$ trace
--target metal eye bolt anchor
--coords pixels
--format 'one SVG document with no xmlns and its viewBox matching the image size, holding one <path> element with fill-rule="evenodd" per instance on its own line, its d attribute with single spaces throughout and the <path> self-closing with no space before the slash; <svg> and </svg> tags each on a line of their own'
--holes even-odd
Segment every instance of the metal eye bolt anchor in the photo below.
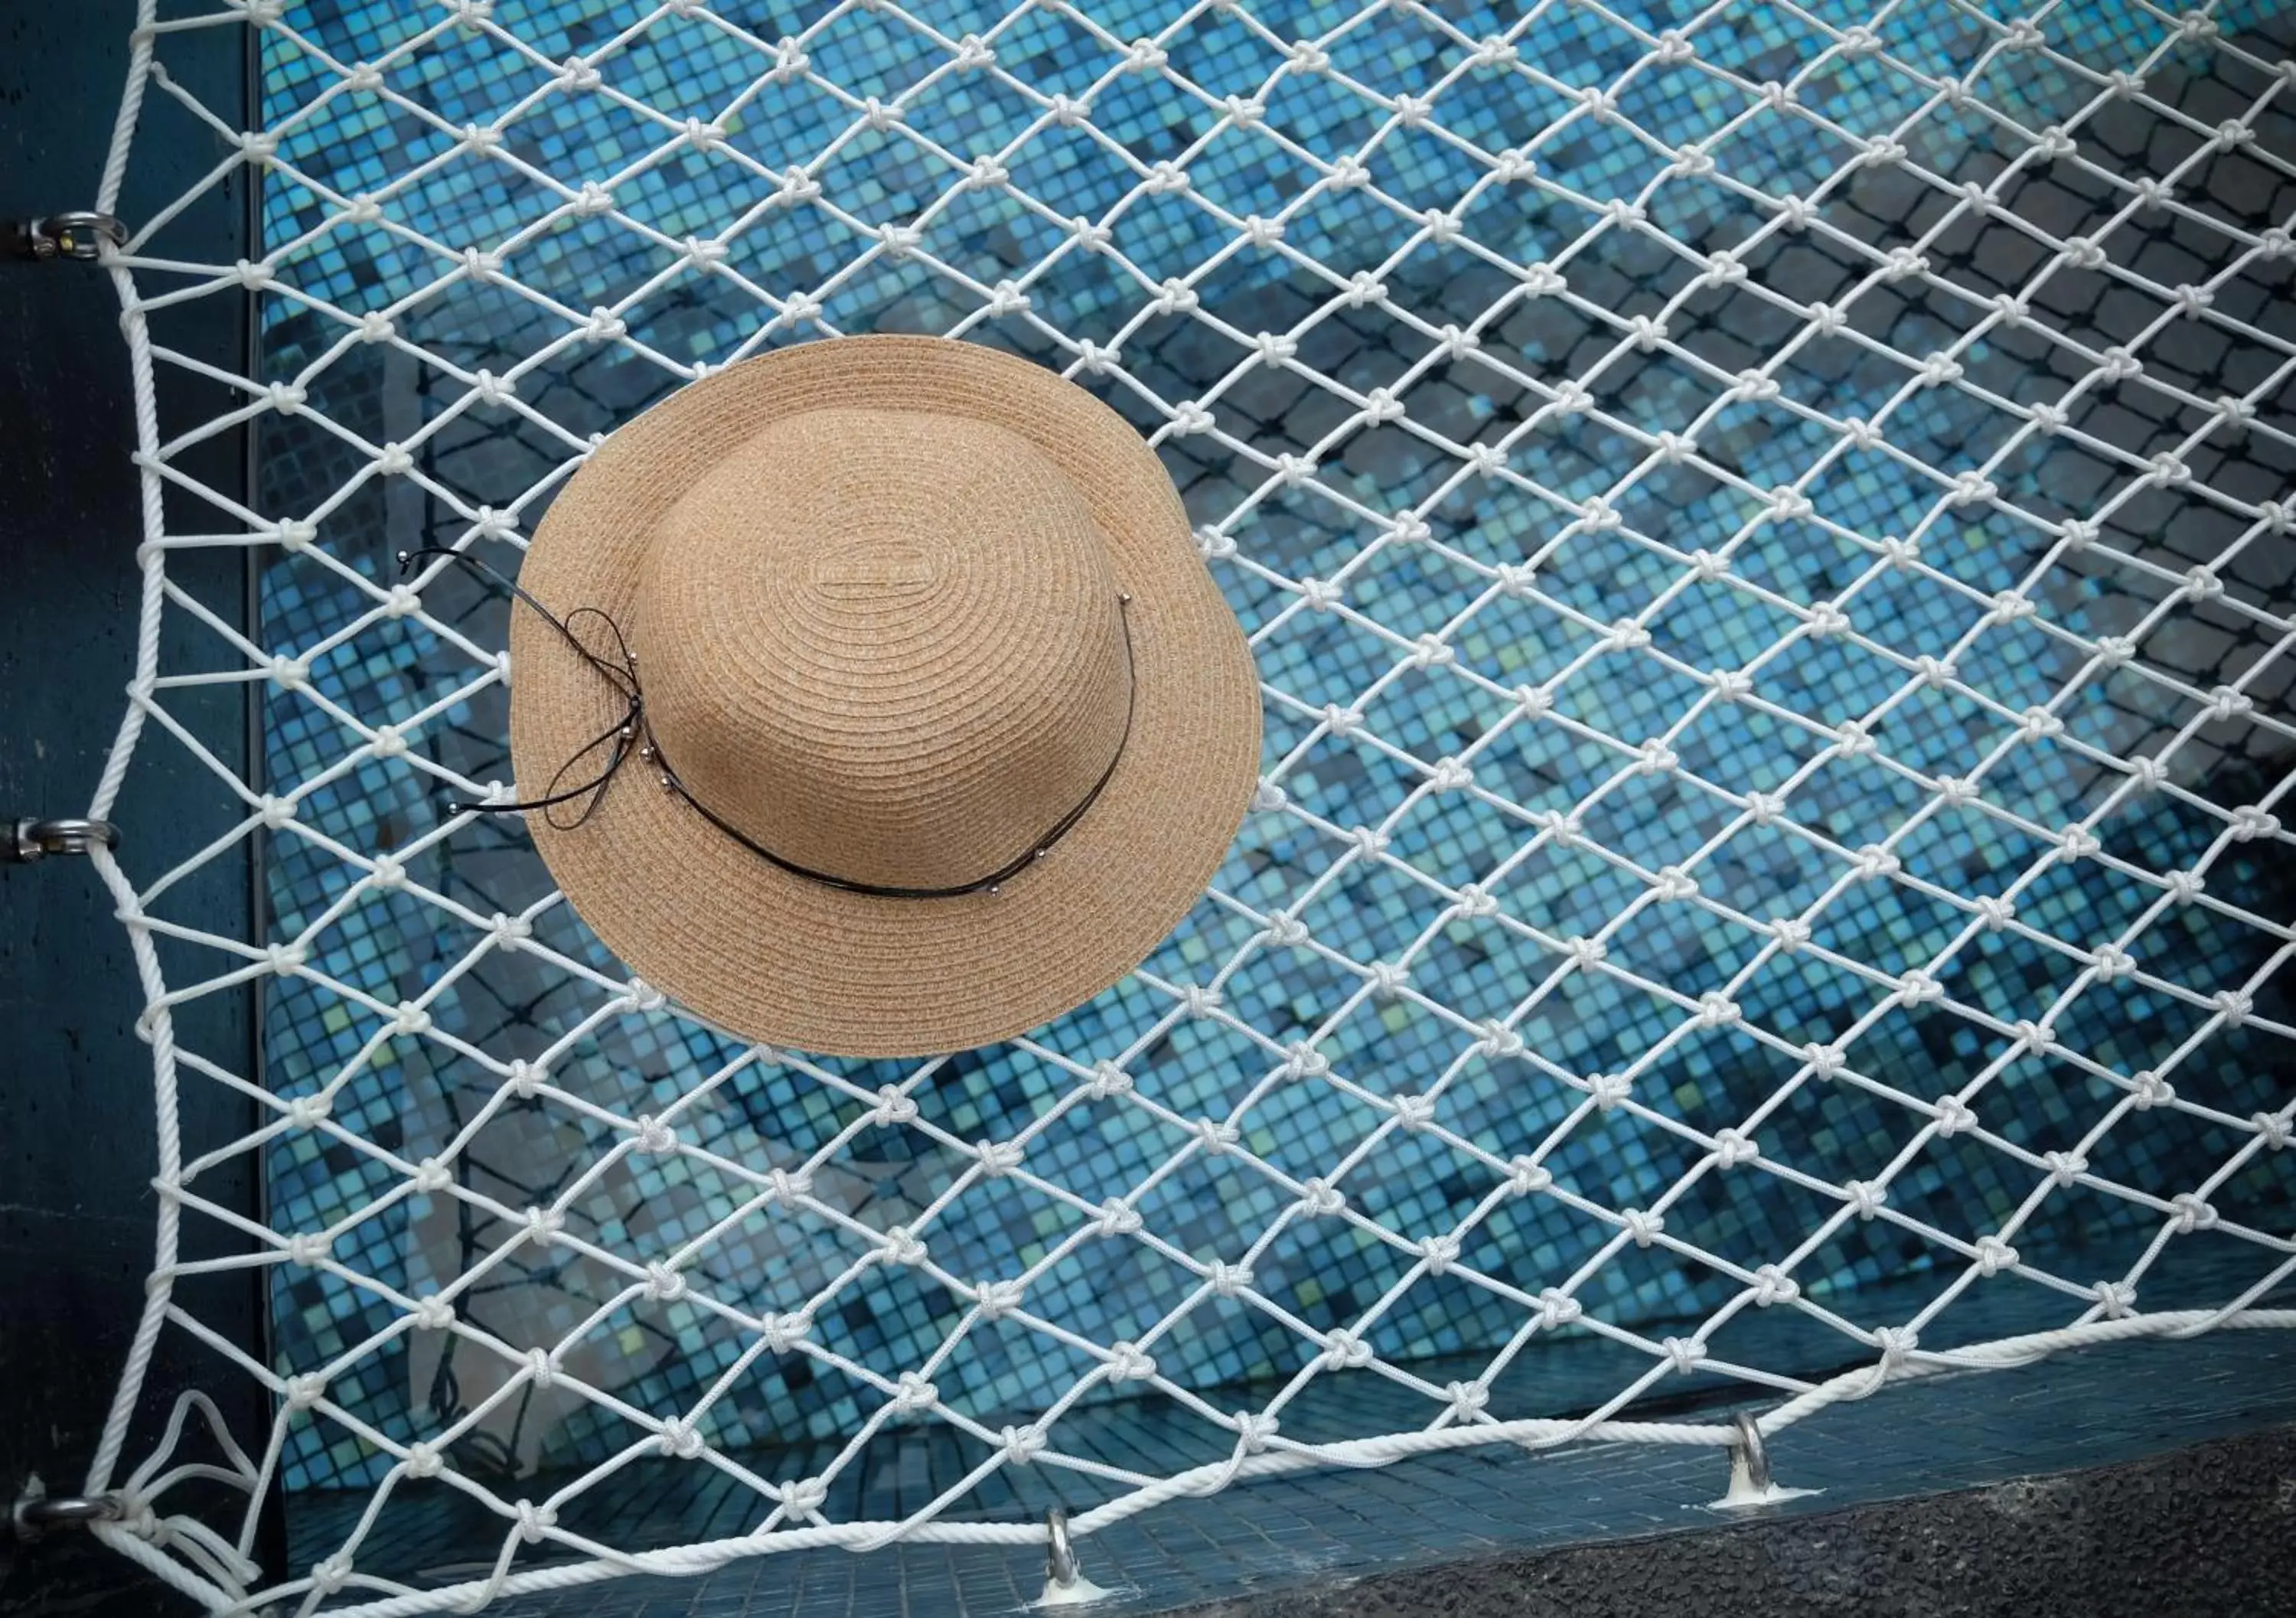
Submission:
<svg viewBox="0 0 2296 1618">
<path fill-rule="evenodd" d="M 45 818 L 20 817 L 0 827 L 6 834 L 0 842 L 0 864 L 30 864 L 53 855 L 84 855 L 98 845 L 110 849 L 118 846 L 119 832 L 110 821 L 81 818 Z"/>
<path fill-rule="evenodd" d="M 34 1477 L 12 1507 L 10 1521 L 18 1542 L 29 1544 L 38 1540 L 52 1532 L 70 1528 L 82 1528 L 121 1519 L 124 1512 L 116 1496 L 52 1496 L 45 1494 L 37 1479 Z"/>
<path fill-rule="evenodd" d="M 1062 1589 L 1074 1589 L 1081 1579 L 1080 1569 L 1068 1530 L 1068 1518 L 1065 1510 L 1056 1507 L 1047 1509 L 1046 1519 L 1048 1538 L 1046 1567 L 1048 1584 Z"/>
<path fill-rule="evenodd" d="M 1732 1445 L 1734 1467 L 1742 1467 L 1744 1491 L 1757 1496 L 1767 1494 L 1774 1484 L 1770 1465 L 1756 1418 L 1751 1412 L 1740 1411 L 1733 1417 L 1737 1441 Z"/>
</svg>

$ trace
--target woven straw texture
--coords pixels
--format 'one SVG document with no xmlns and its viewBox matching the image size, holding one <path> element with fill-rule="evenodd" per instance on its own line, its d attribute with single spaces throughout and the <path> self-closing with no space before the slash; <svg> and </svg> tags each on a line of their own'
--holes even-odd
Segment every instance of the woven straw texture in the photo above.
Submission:
<svg viewBox="0 0 2296 1618">
<path fill-rule="evenodd" d="M 1132 428 L 1080 389 L 1031 364 L 974 346 L 898 336 L 826 341 L 750 359 L 685 390 L 614 433 L 570 483 L 537 532 L 521 581 L 559 617 L 594 606 L 620 625 L 639 661 L 656 737 L 695 797 L 758 844 L 795 863 L 874 885 L 958 886 L 1013 860 L 1116 767 L 1091 809 L 1042 860 L 992 892 L 922 899 L 855 894 L 775 868 L 633 768 L 571 830 L 529 817 L 537 844 L 577 911 L 648 982 L 744 1037 L 843 1055 L 906 1055 L 968 1048 L 1032 1029 L 1121 979 L 1178 922 L 1216 869 L 1252 793 L 1260 748 L 1258 686 L 1243 635 L 1200 560 L 1170 480 Z M 537 792 L 617 717 L 617 694 L 540 620 L 521 615 L 512 631 L 512 754 L 522 790 Z"/>
</svg>

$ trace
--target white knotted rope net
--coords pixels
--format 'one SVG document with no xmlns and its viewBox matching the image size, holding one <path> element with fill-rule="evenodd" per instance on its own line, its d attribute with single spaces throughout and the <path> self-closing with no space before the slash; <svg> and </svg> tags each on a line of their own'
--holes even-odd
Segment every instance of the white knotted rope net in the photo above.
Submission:
<svg viewBox="0 0 2296 1618">
<path fill-rule="evenodd" d="M 1083 1539 L 1160 1502 L 1307 1466 L 1368 1466 L 1463 1445 L 1730 1441 L 1719 1404 L 1652 1420 L 1644 1398 L 1689 1388 L 1757 1404 L 1767 1434 L 1902 1379 L 2121 1339 L 2296 1323 L 2266 1299 L 2292 1272 L 2288 832 L 2292 332 L 2292 66 L 2242 43 L 2257 17 L 2129 0 L 1284 4 L 1252 0 L 636 5 L 237 6 L 163 17 L 145 0 L 101 208 L 149 140 L 210 144 L 214 171 L 108 257 L 135 382 L 145 532 L 139 664 L 93 815 L 133 809 L 135 757 L 178 749 L 209 767 L 233 830 L 172 871 L 97 855 L 143 971 L 159 1124 L 159 1244 L 147 1313 L 87 1487 L 128 1497 L 104 1540 L 218 1610 L 463 1611 L 499 1595 L 811 1547 L 1043 1540 L 1029 1477 L 1054 1479 Z M 390 558 L 411 540 L 479 548 L 504 565 L 595 437 L 672 386 L 772 345 L 874 327 L 936 331 L 1029 353 L 1125 410 L 1165 455 L 1259 657 L 1269 734 L 1263 785 L 1234 856 L 1176 940 L 1103 1002 L 1000 1050 L 899 1066 L 743 1047 L 627 978 L 558 900 L 519 830 L 437 804 L 504 791 L 502 604 Z M 233 1433 L 197 1395 L 144 1448 L 144 1372 L 164 1333 L 269 1391 L 269 1430 Z M 262 181 L 261 257 L 228 266 L 170 256 L 170 222 L 238 173 Z M 671 1541 L 599 1503 L 662 1467 L 692 1469 L 742 1503 L 696 1542 Z M 170 75 L 176 52 L 256 29 L 265 69 L 259 127 Z M 272 915 L 252 939 L 178 906 L 184 877 L 256 846 Z M 480 1546 L 467 1572 L 427 1579 L 385 1548 L 393 1512 L 443 1499 Z M 188 1005 L 258 984 L 268 999 L 269 1065 L 178 1039 Z M 184 551 L 251 547 L 264 586 L 256 639 L 179 577 Z M 256 1566 L 258 1510 L 277 1485 L 340 1507 L 308 1559 Z M 264 338 L 255 375 L 193 361 L 168 333 L 253 294 Z M 234 768 L 178 705 L 232 683 L 259 692 L 264 756 Z M 951 1464 L 891 1508 L 856 1482 L 873 1448 L 925 1430 Z M 201 1282 L 266 1275 L 275 1341 L 256 1352 L 202 1319 Z M 244 1097 L 247 1136 L 187 1158 L 176 1105 L 193 1085 Z M 266 452 L 246 503 L 198 481 L 183 457 L 241 428 Z M 261 1153 L 267 1223 L 213 1201 L 206 1178 Z M 1154 1408 L 1165 1449 L 1103 1442 L 1110 1409 Z M 199 387 L 229 406 L 169 437 L 160 422 Z"/>
</svg>

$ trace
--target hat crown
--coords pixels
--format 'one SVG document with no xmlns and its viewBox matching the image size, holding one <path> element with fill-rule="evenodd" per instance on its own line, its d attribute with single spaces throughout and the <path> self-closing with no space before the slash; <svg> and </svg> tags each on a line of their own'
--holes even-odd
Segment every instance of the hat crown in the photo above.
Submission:
<svg viewBox="0 0 2296 1618">
<path fill-rule="evenodd" d="M 774 421 L 719 460 L 668 508 L 648 544 L 633 617 L 652 733 L 693 798 L 752 842 L 794 864 L 857 883 L 929 890 L 972 883 L 1021 858 L 1093 793 L 1123 744 L 1132 698 L 1127 634 L 1106 545 L 1082 491 L 1027 439 L 988 423 L 882 409 L 824 408 Z"/>
</svg>

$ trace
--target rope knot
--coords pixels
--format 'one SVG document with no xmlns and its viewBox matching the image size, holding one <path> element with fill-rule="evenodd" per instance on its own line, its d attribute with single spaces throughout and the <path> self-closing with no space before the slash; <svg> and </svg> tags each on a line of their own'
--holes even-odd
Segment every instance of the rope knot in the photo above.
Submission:
<svg viewBox="0 0 2296 1618">
<path fill-rule="evenodd" d="M 1311 1044 L 1292 1044 L 1283 1054 L 1283 1065 L 1279 1072 L 1289 1079 L 1321 1079 L 1332 1070 L 1332 1059 Z"/>
<path fill-rule="evenodd" d="M 1948 1096 L 1935 1103 L 1934 1116 L 1936 1132 L 1941 1138 L 1948 1138 L 1974 1129 L 1978 1121 L 1975 1112 L 1958 1097 Z"/>
<path fill-rule="evenodd" d="M 2218 1210 L 2194 1193 L 2184 1193 L 2170 1198 L 2170 1206 L 2177 1211 L 2172 1223 L 2177 1234 L 2185 1235 L 2214 1228 L 2219 1220 Z"/>
<path fill-rule="evenodd" d="M 1303 1183 L 1301 1195 L 1297 1204 L 1308 1217 L 1324 1217 L 1338 1213 L 1346 1204 L 1345 1195 L 1323 1179 L 1312 1178 Z"/>
<path fill-rule="evenodd" d="M 1137 1209 L 1118 1199 L 1111 1198 L 1102 1203 L 1095 1225 L 1099 1235 L 1105 1236 L 1115 1236 L 1136 1233 L 1143 1226 L 1143 1217 Z"/>
<path fill-rule="evenodd" d="M 1193 312 L 1200 306 L 1201 299 L 1197 292 L 1178 278 L 1168 278 L 1159 284 L 1150 306 L 1162 315 L 1171 316 Z M 1277 457 L 1279 478 L 1288 485 L 1295 487 L 1304 480 L 1306 471 L 1312 471 L 1312 464 L 1288 455 Z"/>
<path fill-rule="evenodd" d="M 1018 1309 L 1023 1299 L 1025 1288 L 1021 1281 L 1009 1279 L 975 1283 L 975 1305 L 984 1321 L 998 1319 Z"/>
<path fill-rule="evenodd" d="M 1909 970 L 1898 980 L 1896 998 L 1906 1006 L 1915 1006 L 1934 1001 L 1942 997 L 1943 990 L 1938 980 L 1925 971 L 1917 968 Z"/>
<path fill-rule="evenodd" d="M 1448 666 L 1456 661 L 1456 651 L 1439 634 L 1431 631 L 1421 635 L 1413 642 L 1412 650 L 1406 661 L 1413 666 L 1423 669 Z M 1460 768 L 1455 760 L 1447 760 L 1452 766 L 1451 775 L 1447 777 L 1440 764 L 1429 778 L 1437 791 L 1446 790 L 1441 779 L 1454 779 Z M 1457 780 L 1456 784 L 1465 785 L 1465 780 Z"/>
<path fill-rule="evenodd" d="M 306 1373 L 289 1377 L 283 1386 L 283 1401 L 290 1411 L 308 1410 L 316 1405 L 325 1394 L 327 1383 L 324 1376 L 316 1373 Z"/>
<path fill-rule="evenodd" d="M 1853 856 L 1853 870 L 1861 880 L 1873 881 L 1894 875 L 1902 868 L 1902 863 L 1895 854 L 1878 844 L 1866 844 L 1857 850 Z"/>
<path fill-rule="evenodd" d="M 456 1317 L 454 1306 L 447 1300 L 434 1294 L 418 1300 L 412 1318 L 417 1329 L 430 1331 L 445 1330 L 451 1326 Z"/>
<path fill-rule="evenodd" d="M 1289 1079 L 1321 1079 L 1332 1070 L 1332 1059 L 1311 1044 L 1292 1044 L 1283 1054 L 1283 1065 L 1279 1072 Z"/>
<path fill-rule="evenodd" d="M 1344 1329 L 1336 1329 L 1324 1336 L 1322 1361 L 1324 1366 L 1334 1370 L 1359 1367 L 1372 1359 L 1373 1352 L 1370 1343 L 1357 1334 Z"/>
<path fill-rule="evenodd" d="M 557 1523 L 557 1512 L 548 1506 L 537 1507 L 528 1500 L 521 1499 L 515 1503 L 514 1508 L 517 1523 L 517 1532 L 521 1539 L 529 1544 L 539 1543 Z"/>
<path fill-rule="evenodd" d="M 2136 1109 L 2142 1111 L 2175 1101 L 2176 1090 L 2170 1083 L 2149 1069 L 2132 1075 L 2130 1086 Z"/>
<path fill-rule="evenodd" d="M 1488 1402 L 1489 1390 L 1482 1382 L 1460 1382 L 1455 1381 L 1445 1385 L 1444 1392 L 1451 1415 L 1462 1421 L 1471 1420 L 1484 1410 Z"/>
<path fill-rule="evenodd" d="M 1540 1325 L 1550 1330 L 1578 1321 L 1584 1314 L 1583 1306 L 1578 1300 L 1556 1289 L 1549 1288 L 1542 1291 L 1538 1299 Z"/>
<path fill-rule="evenodd" d="M 1980 1238 L 1973 1244 L 1979 1270 L 1983 1277 L 1990 1277 L 2004 1269 L 2014 1268 L 2020 1261 L 2018 1251 L 1997 1236 L 1988 1235 Z"/>
<path fill-rule="evenodd" d="M 437 1446 L 429 1441 L 419 1441 L 410 1445 L 405 1459 L 407 1474 L 415 1479 L 429 1479 L 437 1476 L 443 1467 L 442 1458 Z"/>
<path fill-rule="evenodd" d="M 1755 1270 L 1756 1284 L 1754 1300 L 1758 1307 L 1767 1308 L 1777 1303 L 1792 1302 L 1800 1296 L 1800 1285 L 1774 1264 L 1765 1264 Z"/>
<path fill-rule="evenodd" d="M 332 1238 L 324 1234 L 306 1233 L 291 1236 L 284 1246 L 289 1261 L 298 1266 L 308 1269 L 316 1268 L 332 1254 Z"/>
<path fill-rule="evenodd" d="M 133 1491 L 123 1489 L 120 1492 L 120 1512 L 119 1525 L 136 1537 L 159 1547 L 164 1548 L 175 1543 L 175 1536 L 166 1519 L 161 1518 L 152 1505 Z"/>
<path fill-rule="evenodd" d="M 892 1403 L 895 1409 L 905 1414 L 930 1409 L 939 1401 L 938 1386 L 914 1372 L 904 1372 L 898 1379 Z"/>
<path fill-rule="evenodd" d="M 1006 1426 L 1001 1430 L 1000 1441 L 1003 1453 L 1008 1463 L 1024 1466 L 1032 1464 L 1048 1445 L 1048 1436 L 1041 1425 L 1030 1424 L 1023 1426 Z"/>
<path fill-rule="evenodd" d="M 1110 1345 L 1106 1362 L 1108 1381 L 1114 1382 L 1144 1380 L 1153 1376 L 1157 1364 L 1153 1358 L 1130 1341 L 1120 1341 Z"/>
<path fill-rule="evenodd" d="M 1495 1058 L 1507 1058 L 1520 1055 L 1526 1047 L 1522 1036 L 1515 1030 L 1495 1020 L 1487 1020 L 1479 1025 L 1479 1038 L 1475 1044 L 1481 1054 Z"/>
<path fill-rule="evenodd" d="M 537 1391 L 548 1392 L 554 1384 L 559 1367 L 555 1354 L 537 1347 L 529 1350 L 526 1357 L 527 1371 L 531 1384 Z"/>
<path fill-rule="evenodd" d="M 1019 1141 L 981 1143 L 975 1147 L 976 1154 L 984 1176 L 988 1178 L 1000 1178 L 1019 1166 L 1025 1157 L 1025 1146 Z"/>
<path fill-rule="evenodd" d="M 1208 1156 L 1223 1155 L 1235 1146 L 1240 1138 L 1238 1127 L 1231 1122 L 1206 1118 L 1198 1120 L 1191 1126 L 1191 1131 L 1201 1151 Z"/>
<path fill-rule="evenodd" d="M 1519 1155 L 1510 1162 L 1508 1171 L 1508 1187 L 1511 1195 L 1518 1196 L 1527 1195 L 1549 1189 L 1554 1182 L 1552 1171 L 1530 1157 Z"/>
<path fill-rule="evenodd" d="M 913 1268 L 922 1264 L 926 1257 L 926 1244 L 905 1226 L 897 1225 L 890 1228 L 884 1233 L 883 1244 L 880 1250 L 887 1262 L 898 1266 Z"/>
<path fill-rule="evenodd" d="M 1457 1237 L 1447 1234 L 1439 1234 L 1423 1239 L 1417 1246 L 1429 1275 L 1439 1276 L 1445 1274 L 1460 1255 L 1460 1243 Z"/>
<path fill-rule="evenodd" d="M 668 1125 L 650 1114 L 641 1114 L 636 1121 L 635 1142 L 638 1153 L 652 1155 L 665 1155 L 676 1150 L 677 1141 L 676 1131 Z"/>
<path fill-rule="evenodd" d="M 1249 1288 L 1253 1278 L 1251 1270 L 1246 1266 L 1232 1266 L 1223 1261 L 1216 1261 L 1210 1266 L 1206 1279 L 1213 1293 L 1220 1297 L 1233 1298 Z"/>
<path fill-rule="evenodd" d="M 1674 1372 L 1682 1375 L 1692 1374 L 1707 1355 L 1706 1345 L 1693 1339 L 1669 1337 L 1663 1339 L 1660 1346 Z"/>
<path fill-rule="evenodd" d="M 1874 1345 L 1882 1351 L 1882 1365 L 1886 1368 L 1893 1368 L 1904 1363 L 1918 1344 L 1918 1334 L 1910 1328 L 1881 1327 L 1874 1330 Z"/>
<path fill-rule="evenodd" d="M 672 1417 L 664 1421 L 657 1439 L 658 1447 L 665 1456 L 684 1459 L 692 1459 L 699 1456 L 705 1447 L 705 1441 L 696 1425 L 687 1418 Z"/>
<path fill-rule="evenodd" d="M 2052 1152 L 2043 1154 L 2043 1161 L 2048 1168 L 2053 1183 L 2061 1187 L 2070 1187 L 2089 1168 L 2087 1158 L 2077 1153 Z"/>
<path fill-rule="evenodd" d="M 1238 1412 L 1234 1420 L 1239 1437 L 1239 1446 L 1245 1454 L 1253 1454 L 1264 1451 L 1281 1426 L 1277 1417 L 1262 1413 Z"/>
<path fill-rule="evenodd" d="M 1093 1099 L 1102 1100 L 1129 1094 L 1133 1088 L 1132 1077 L 1113 1061 L 1103 1061 L 1095 1064 L 1086 1091 Z"/>
<path fill-rule="evenodd" d="M 1698 883 L 1681 868 L 1670 866 L 1660 869 L 1652 889 L 1661 900 L 1683 900 L 1695 896 L 1700 891 Z"/>
<path fill-rule="evenodd" d="M 648 1297 L 657 1302 L 676 1302 L 685 1296 L 688 1285 L 687 1279 L 683 1272 L 660 1261 L 647 1264 L 648 1279 L 645 1287 Z"/>
<path fill-rule="evenodd" d="M 791 1518 L 801 1519 L 814 1516 L 827 1499 L 827 1483 L 819 1478 L 808 1478 L 783 1484 L 779 1491 L 782 1506 Z"/>
</svg>

